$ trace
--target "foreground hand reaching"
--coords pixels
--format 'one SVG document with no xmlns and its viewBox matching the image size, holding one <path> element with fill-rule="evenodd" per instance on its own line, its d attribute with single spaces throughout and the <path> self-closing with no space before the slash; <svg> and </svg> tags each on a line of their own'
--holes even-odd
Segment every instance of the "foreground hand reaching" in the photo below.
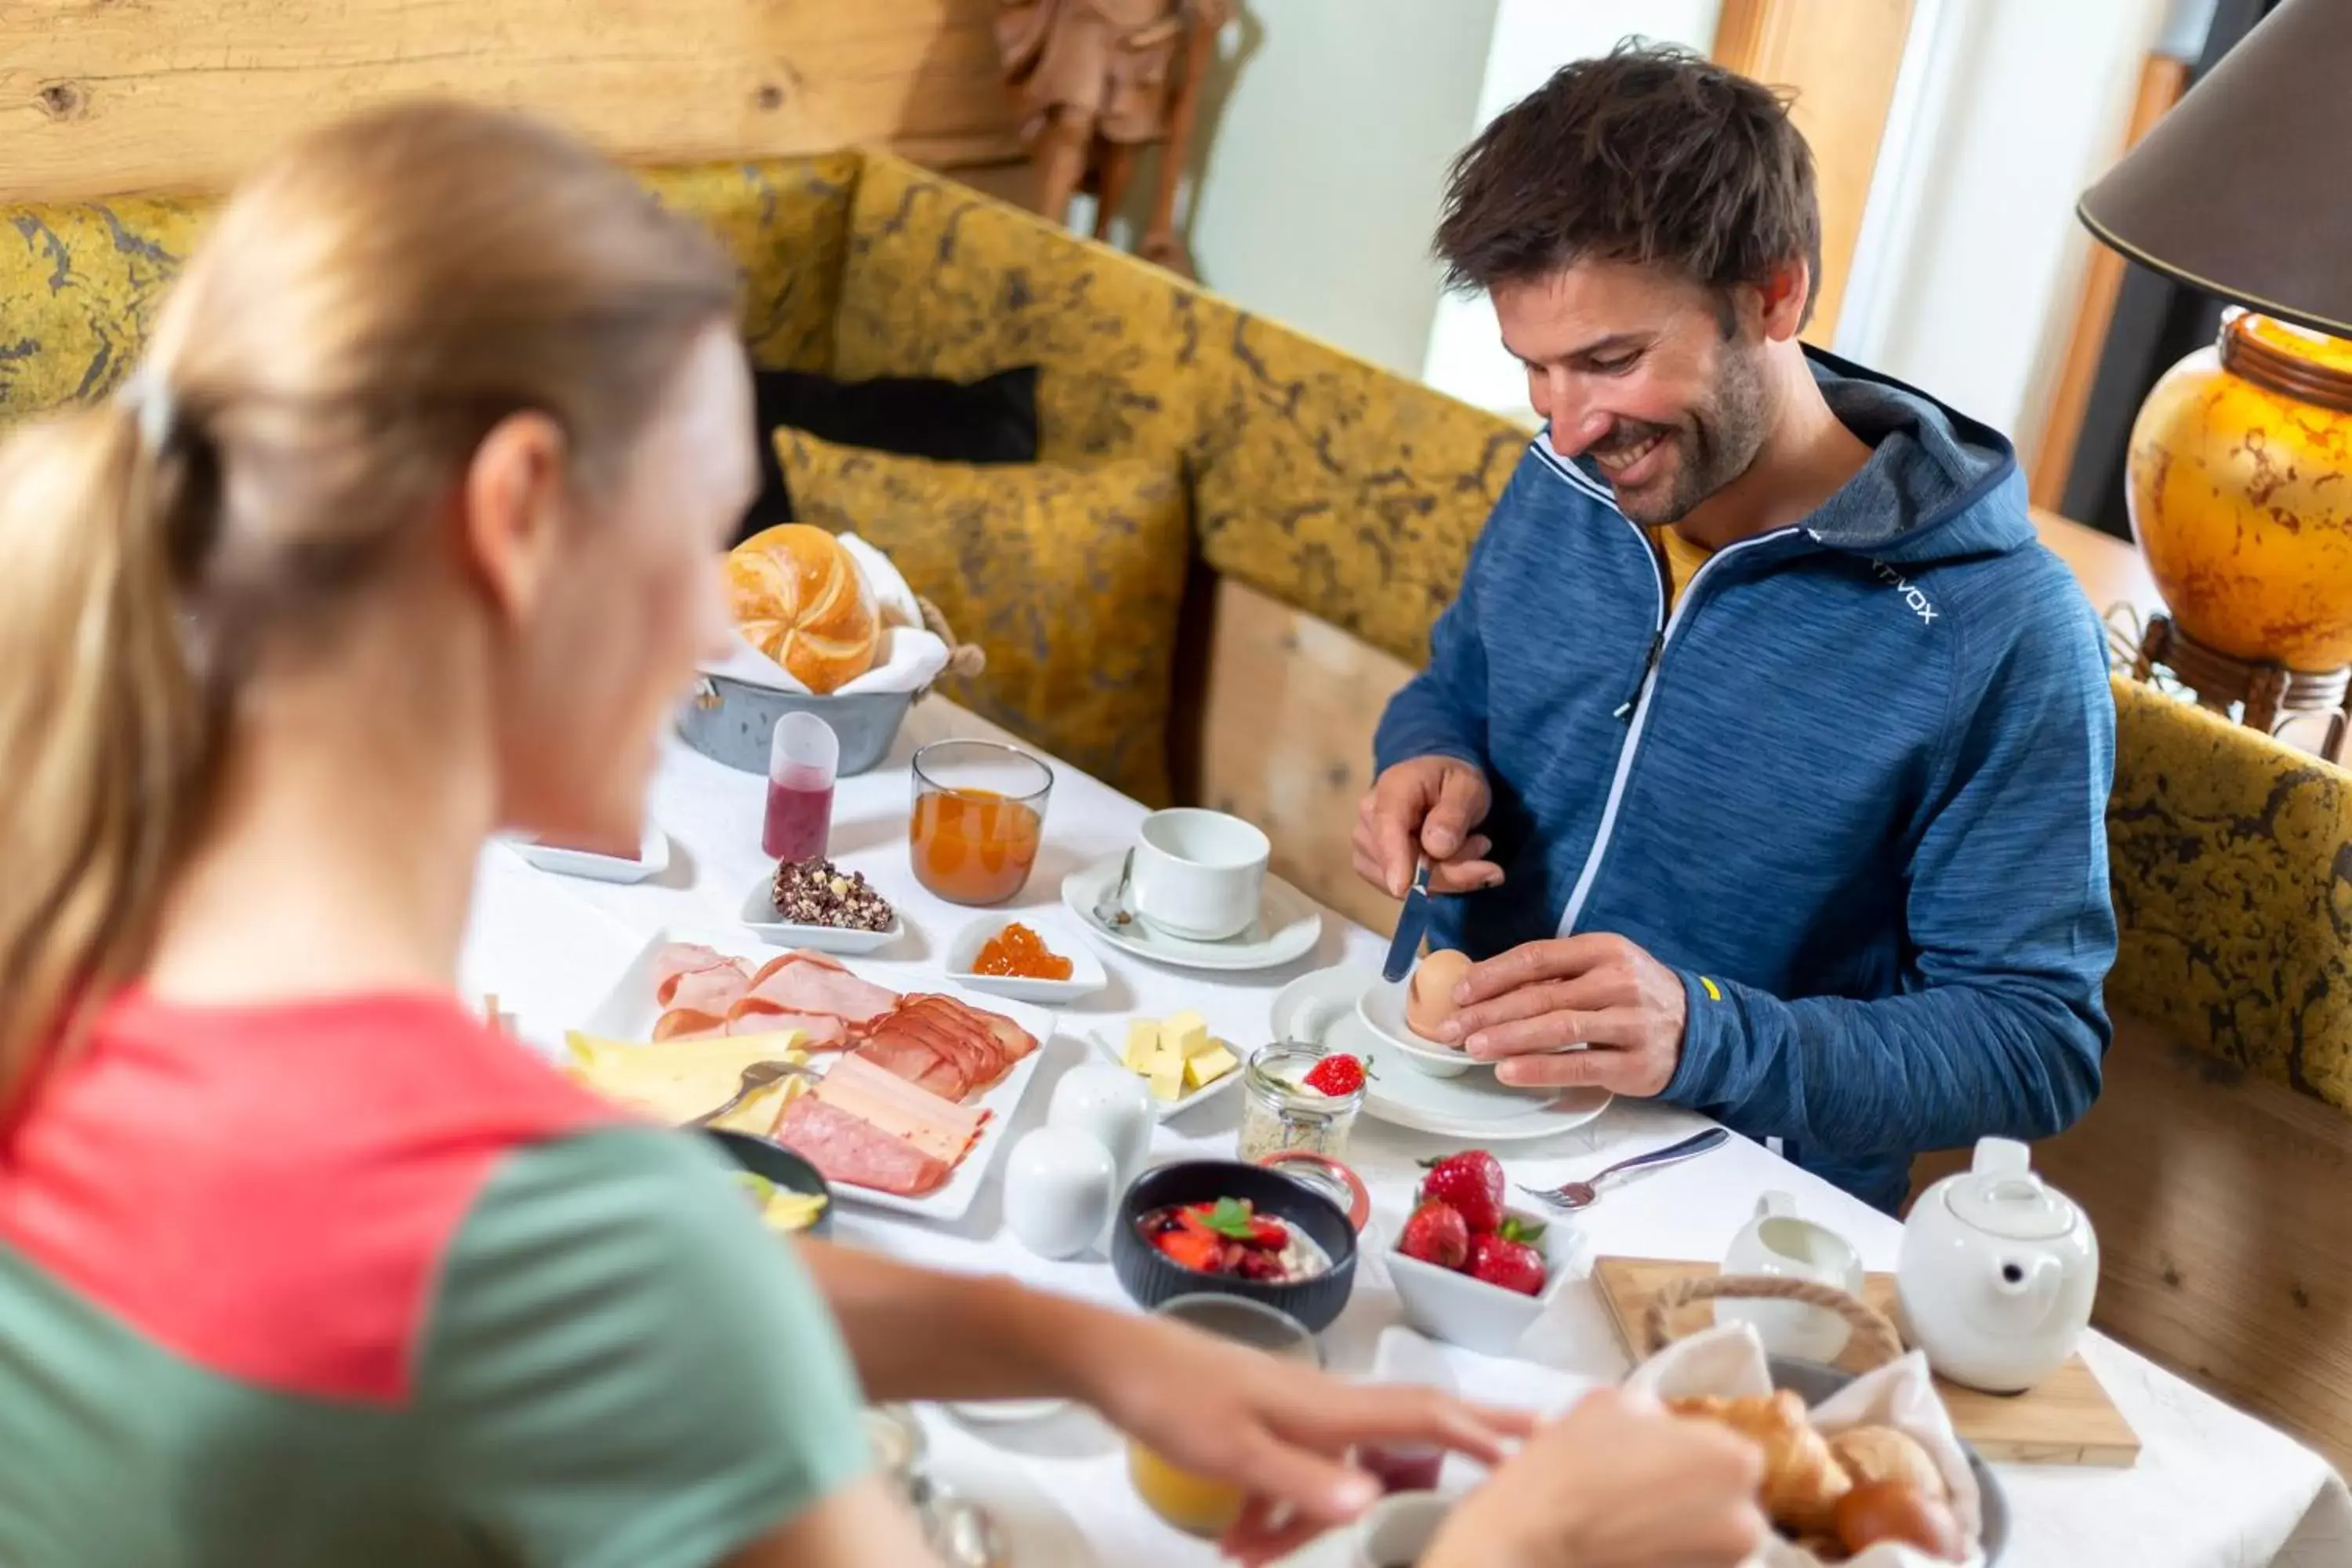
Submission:
<svg viewBox="0 0 2352 1568">
<path fill-rule="evenodd" d="M 1734 1568 L 1766 1540 L 1768 1527 L 1757 1501 L 1762 1458 L 1756 1447 L 1727 1428 L 1673 1416 L 1646 1397 L 1604 1388 L 1588 1394 L 1561 1417 L 1545 1426 L 1519 1452 L 1455 1509 L 1420 1568 Z"/>
</svg>

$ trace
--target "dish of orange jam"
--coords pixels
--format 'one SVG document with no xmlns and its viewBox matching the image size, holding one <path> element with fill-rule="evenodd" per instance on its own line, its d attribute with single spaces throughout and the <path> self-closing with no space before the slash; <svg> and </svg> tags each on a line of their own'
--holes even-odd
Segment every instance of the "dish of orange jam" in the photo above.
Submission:
<svg viewBox="0 0 2352 1568">
<path fill-rule="evenodd" d="M 1010 922 L 982 947 L 971 968 L 974 973 L 1003 977 L 1061 981 L 1069 980 L 1075 971 L 1072 959 L 1054 953 L 1035 931 L 1021 922 Z"/>
</svg>

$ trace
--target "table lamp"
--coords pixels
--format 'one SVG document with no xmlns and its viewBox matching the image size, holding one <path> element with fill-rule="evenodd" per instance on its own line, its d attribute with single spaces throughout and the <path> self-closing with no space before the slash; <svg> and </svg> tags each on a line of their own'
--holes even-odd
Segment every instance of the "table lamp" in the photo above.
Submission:
<svg viewBox="0 0 2352 1568">
<path fill-rule="evenodd" d="M 2337 759 L 2345 736 L 2352 651 L 2352 204 L 2341 196 L 2346 152 L 2352 140 L 2352 2 L 2289 0 L 2248 34 L 2078 203 L 2078 216 L 2097 238 L 2136 262 L 2246 308 L 2226 317 L 2218 342 L 2175 364 L 2148 394 L 2131 433 L 2126 471 L 2131 527 L 2168 609 L 2149 624 L 2134 672 L 2144 679 L 2159 663 L 2217 711 L 2242 704 L 2243 722 L 2270 731 L 2294 713 L 2330 712 L 2323 754 Z"/>
</svg>

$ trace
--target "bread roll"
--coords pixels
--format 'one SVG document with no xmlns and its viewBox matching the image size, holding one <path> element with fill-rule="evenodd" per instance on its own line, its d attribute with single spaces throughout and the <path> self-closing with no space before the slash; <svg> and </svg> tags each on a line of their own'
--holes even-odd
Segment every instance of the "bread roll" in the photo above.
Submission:
<svg viewBox="0 0 2352 1568">
<path fill-rule="evenodd" d="M 828 694 L 869 670 L 876 660 L 880 628 L 873 595 L 846 550 L 825 530 L 797 522 L 770 528 L 740 543 L 727 558 L 727 577 L 731 613 L 739 630 L 745 638 L 816 694 Z"/>
<path fill-rule="evenodd" d="M 1937 1501 L 1948 1500 L 1949 1489 L 1933 1458 L 1915 1438 L 1892 1427 L 1864 1426 L 1843 1431 L 1829 1438 L 1829 1447 L 1855 1483 L 1887 1480 L 1907 1483 Z"/>
<path fill-rule="evenodd" d="M 1708 1396 L 1667 1401 L 1669 1408 L 1677 1413 L 1717 1421 L 1749 1437 L 1762 1450 L 1766 1467 L 1760 1501 L 1771 1521 L 1785 1531 L 1800 1536 L 1832 1534 L 1836 1529 L 1836 1503 L 1852 1487 L 1851 1479 L 1822 1435 L 1811 1425 L 1802 1398 L 1782 1389 L 1770 1395 L 1733 1398 Z"/>
</svg>

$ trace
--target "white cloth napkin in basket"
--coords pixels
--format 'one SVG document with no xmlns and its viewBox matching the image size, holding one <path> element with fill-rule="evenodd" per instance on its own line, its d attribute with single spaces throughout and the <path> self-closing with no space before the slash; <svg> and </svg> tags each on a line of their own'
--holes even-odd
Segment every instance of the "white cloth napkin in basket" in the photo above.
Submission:
<svg viewBox="0 0 2352 1568">
<path fill-rule="evenodd" d="M 1922 1353 L 1915 1351 L 1874 1372 L 1864 1374 L 1811 1411 L 1812 1425 L 1826 1436 L 1860 1425 L 1891 1426 L 1917 1440 L 1934 1460 L 1950 1490 L 1952 1508 L 1971 1551 L 1967 1568 L 1982 1568 L 1982 1501 L 1978 1484 Z M 1624 1384 L 1664 1399 L 1706 1396 L 1745 1397 L 1769 1394 L 1772 1386 L 1766 1353 L 1752 1326 L 1737 1323 L 1718 1326 L 1672 1343 L 1632 1372 Z M 1951 1568 L 1906 1546 L 1883 1543 L 1848 1560 L 1843 1568 Z M 1822 1568 L 1819 1557 L 1790 1542 L 1776 1539 L 1749 1561 L 1748 1568 Z"/>
</svg>

